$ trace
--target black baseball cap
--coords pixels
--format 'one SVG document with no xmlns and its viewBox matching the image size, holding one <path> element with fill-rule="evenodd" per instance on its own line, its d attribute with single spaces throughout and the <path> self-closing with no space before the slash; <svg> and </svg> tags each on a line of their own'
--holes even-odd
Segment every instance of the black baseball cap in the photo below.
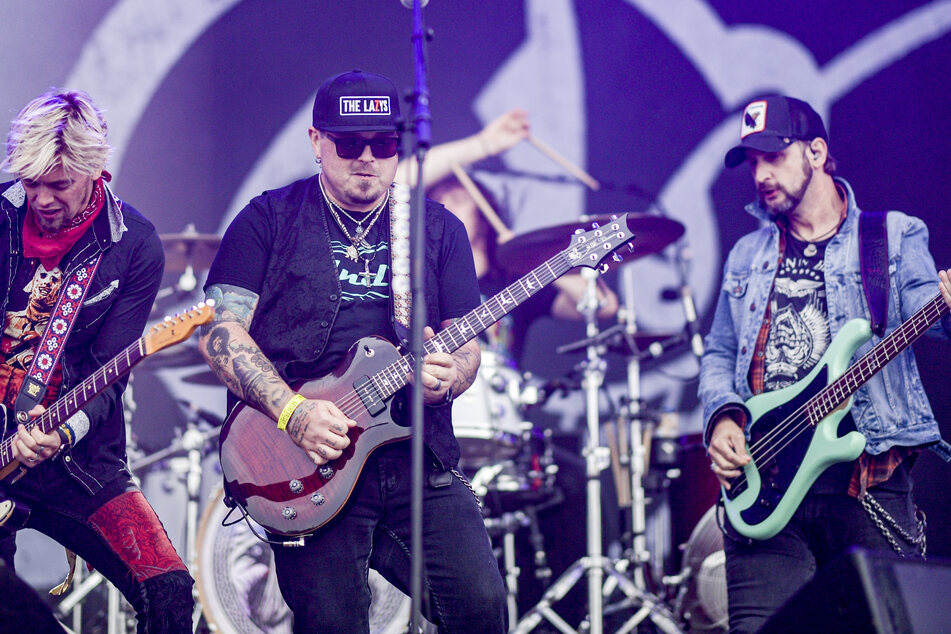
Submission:
<svg viewBox="0 0 951 634">
<path fill-rule="evenodd" d="M 742 142 L 727 152 L 724 161 L 726 166 L 730 168 L 736 167 L 746 160 L 746 149 L 752 149 L 764 152 L 780 152 L 796 140 L 803 140 L 809 142 L 818 137 L 828 141 L 828 136 L 822 119 L 809 104 L 804 101 L 789 97 L 774 95 L 760 98 L 749 103 L 746 107 L 742 118 L 740 136 Z"/>
<path fill-rule="evenodd" d="M 398 131 L 402 129 L 402 121 L 399 109 L 399 100 L 396 89 L 392 82 L 382 75 L 356 70 L 336 75 L 326 80 L 317 90 L 313 111 L 313 126 L 318 129 L 333 132 L 384 131 Z"/>
</svg>

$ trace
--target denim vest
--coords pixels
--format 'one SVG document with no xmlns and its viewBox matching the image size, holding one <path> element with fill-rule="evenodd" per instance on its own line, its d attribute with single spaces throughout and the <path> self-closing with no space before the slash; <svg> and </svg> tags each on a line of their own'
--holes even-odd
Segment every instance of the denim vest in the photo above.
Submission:
<svg viewBox="0 0 951 634">
<path fill-rule="evenodd" d="M 341 303 L 341 287 L 331 248 L 327 212 L 316 175 L 254 198 L 249 204 L 263 208 L 272 220 L 271 235 L 273 244 L 258 303 L 249 333 L 284 379 L 291 383 L 313 378 L 308 369 L 323 353 Z M 440 252 L 446 209 L 441 204 L 426 200 L 426 324 L 439 331 L 438 256 Z M 455 467 L 459 458 L 459 446 L 452 432 L 449 407 L 426 407 L 424 440 L 444 467 Z M 408 416 L 408 408 L 394 408 L 394 417 Z M 390 318 L 393 319 L 392 293 L 390 299 Z M 394 324 L 394 332 L 403 331 Z"/>
<path fill-rule="evenodd" d="M 746 211 L 765 223 L 763 227 L 741 238 L 730 252 L 723 270 L 723 279 L 711 329 L 706 338 L 700 374 L 699 395 L 704 407 L 704 438 L 708 438 L 711 419 L 723 406 L 741 405 L 752 396 L 748 375 L 756 342 L 778 268 L 779 230 L 769 213 L 757 202 L 746 206 Z M 910 347 L 891 361 L 855 393 L 851 410 L 858 429 L 868 440 L 866 451 L 874 456 L 894 446 L 915 446 L 938 441 L 941 435 L 921 383 L 913 351 Z M 938 293 L 938 276 L 928 248 L 928 231 L 922 220 L 892 210 L 887 217 L 889 292 L 886 336 Z M 834 179 L 848 195 L 847 217 L 826 248 L 824 262 L 830 333 L 832 337 L 852 318 L 870 319 L 862 285 L 859 253 L 858 208 L 852 188 L 843 178 Z M 927 333 L 936 336 L 951 337 L 951 318 L 947 315 Z M 874 336 L 857 350 L 855 359 L 866 353 L 882 339 Z"/>
</svg>

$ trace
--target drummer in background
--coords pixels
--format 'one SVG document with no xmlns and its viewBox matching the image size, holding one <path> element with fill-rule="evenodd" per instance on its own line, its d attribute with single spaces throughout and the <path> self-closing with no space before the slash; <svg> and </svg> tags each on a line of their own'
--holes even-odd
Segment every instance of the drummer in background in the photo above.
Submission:
<svg viewBox="0 0 951 634">
<path fill-rule="evenodd" d="M 485 299 L 494 295 L 516 280 L 495 258 L 496 246 L 501 242 L 499 234 L 480 209 L 470 192 L 453 174 L 452 162 L 462 167 L 500 154 L 530 136 L 529 116 L 525 110 L 515 108 L 490 121 L 480 132 L 465 138 L 435 146 L 429 152 L 423 167 L 428 197 L 443 204 L 464 223 L 470 242 L 481 292 Z M 518 592 L 519 613 L 524 613 L 540 599 L 547 585 L 585 554 L 586 465 L 579 451 L 570 451 L 556 444 L 552 447 L 553 459 L 558 468 L 555 485 L 560 496 L 538 506 L 538 528 L 544 538 L 544 548 L 551 574 L 546 583 L 536 578 L 539 568 L 529 531 L 524 529 L 516 535 L 516 564 L 521 570 Z M 578 321 L 584 319 L 578 307 L 585 291 L 586 280 L 577 272 L 562 276 L 527 300 L 485 332 L 488 349 L 517 368 L 521 366 L 529 328 L 536 319 L 547 316 Z M 576 622 L 584 616 L 583 586 L 578 586 L 558 606 L 558 612 L 570 622 Z M 612 318 L 619 309 L 618 296 L 599 279 L 597 283 L 598 319 Z M 605 477 L 602 500 L 607 524 L 602 533 L 608 542 L 619 529 L 611 523 L 617 514 L 607 513 L 618 504 L 609 477 Z M 507 227 L 509 215 L 497 203 L 492 193 L 478 181 L 472 182 Z M 415 165 L 402 161 L 396 181 L 415 183 Z"/>
<path fill-rule="evenodd" d="M 499 234 L 482 212 L 469 192 L 452 173 L 452 162 L 462 167 L 502 154 L 530 136 L 529 115 L 524 109 L 513 108 L 490 122 L 479 132 L 468 137 L 435 146 L 429 152 L 423 166 L 427 197 L 442 203 L 466 225 L 481 291 L 485 297 L 493 296 L 515 280 L 495 259 L 495 248 L 500 242 Z M 578 273 L 570 273 L 562 276 L 521 305 L 506 318 L 487 331 L 490 348 L 505 353 L 517 366 L 521 359 L 528 329 L 536 318 L 546 316 L 580 321 L 584 318 L 578 308 L 588 282 Z M 597 282 L 598 319 L 612 318 L 619 309 L 618 296 L 599 278 Z M 415 163 L 403 160 L 399 165 L 396 181 L 415 184 Z M 476 186 L 507 226 L 507 215 L 496 202 L 493 195 L 477 181 Z"/>
</svg>

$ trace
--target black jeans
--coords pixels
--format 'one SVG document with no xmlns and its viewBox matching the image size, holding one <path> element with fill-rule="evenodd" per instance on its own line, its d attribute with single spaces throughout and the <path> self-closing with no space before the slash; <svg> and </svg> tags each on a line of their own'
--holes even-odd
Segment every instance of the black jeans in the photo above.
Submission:
<svg viewBox="0 0 951 634">
<path fill-rule="evenodd" d="M 300 633 L 364 633 L 369 631 L 368 613 L 371 599 L 367 569 L 372 566 L 398 588 L 406 592 L 410 583 L 411 503 L 410 443 L 406 441 L 380 447 L 370 456 L 345 510 L 306 541 L 303 547 L 272 546 L 281 593 L 294 614 L 294 631 Z M 431 620 L 437 623 L 440 632 L 494 634 L 506 631 L 505 590 L 475 496 L 460 478 L 428 466 L 423 489 L 423 570 Z"/>
<path fill-rule="evenodd" d="M 727 524 L 724 542 L 730 625 L 730 632 L 755 632 L 824 565 L 847 551 L 852 546 L 860 546 L 866 549 L 894 554 L 889 543 L 857 499 L 844 494 L 808 495 L 785 528 L 771 539 L 759 541 L 742 538 Z M 917 536 L 915 509 L 910 493 L 883 490 L 872 486 L 870 493 L 910 536 Z M 893 534 L 907 557 L 919 557 L 915 547 L 905 542 L 892 530 Z"/>
<path fill-rule="evenodd" d="M 192 592 L 193 581 L 173 547 L 159 519 L 127 475 L 121 475 L 93 496 L 69 476 L 57 461 L 47 461 L 32 469 L 16 483 L 0 486 L 0 493 L 31 509 L 25 526 L 45 534 L 75 553 L 109 580 L 125 597 L 136 611 L 138 633 L 143 634 L 192 632 L 191 619 L 194 603 Z M 0 531 L 0 556 L 13 569 L 15 549 L 15 527 L 4 526 Z"/>
</svg>

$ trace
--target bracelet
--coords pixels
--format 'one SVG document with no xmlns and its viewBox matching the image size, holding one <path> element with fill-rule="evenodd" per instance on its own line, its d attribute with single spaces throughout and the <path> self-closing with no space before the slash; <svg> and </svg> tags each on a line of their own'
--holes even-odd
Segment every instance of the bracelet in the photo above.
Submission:
<svg viewBox="0 0 951 634">
<path fill-rule="evenodd" d="M 70 448 L 72 443 L 69 433 L 65 428 L 64 430 L 65 425 L 58 427 L 56 429 L 61 441 L 60 445 L 56 450 L 49 458 L 51 460 L 55 458 L 66 449 Z"/>
<path fill-rule="evenodd" d="M 280 415 L 277 425 L 278 429 L 282 431 L 285 431 L 287 425 L 294 412 L 301 403 L 307 399 L 300 394 L 295 394 L 288 402 L 283 409 Z"/>
</svg>

